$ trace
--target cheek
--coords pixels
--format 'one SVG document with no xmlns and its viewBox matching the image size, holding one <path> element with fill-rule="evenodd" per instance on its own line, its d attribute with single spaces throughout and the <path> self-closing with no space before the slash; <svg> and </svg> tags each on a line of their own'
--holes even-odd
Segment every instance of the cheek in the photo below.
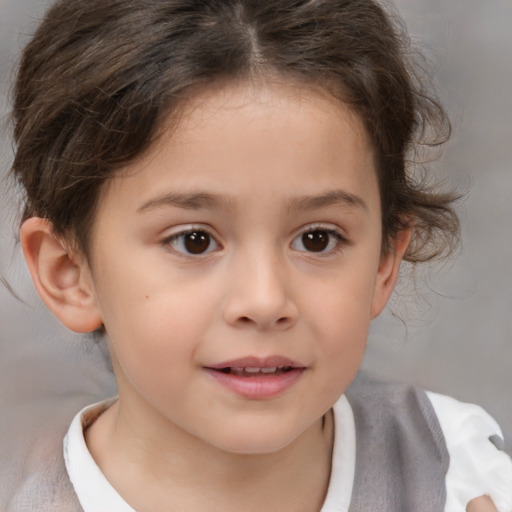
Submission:
<svg viewBox="0 0 512 512">
<path fill-rule="evenodd" d="M 122 306 L 107 316 L 105 323 L 106 329 L 114 349 L 117 352 L 123 353 L 125 358 L 129 356 L 149 359 L 154 358 L 171 359 L 170 352 L 176 353 L 182 347 L 194 347 L 189 343 L 198 328 L 197 313 L 193 308 L 187 308 L 180 297 L 152 295 L 149 291 L 142 294 L 138 299 L 134 298 L 123 302 Z"/>
<path fill-rule="evenodd" d="M 371 317 L 371 311 L 374 283 L 374 277 L 369 269 L 362 268 L 360 272 L 352 272 L 330 281 L 309 300 L 305 307 L 310 312 L 309 319 L 313 337 L 316 341 L 318 352 L 327 364 L 333 368 L 350 372 L 357 371 L 365 351 Z"/>
<path fill-rule="evenodd" d="M 161 254 L 156 253 L 157 257 L 150 258 L 143 253 L 140 257 L 133 250 L 131 259 L 125 262 L 120 258 L 117 265 L 106 265 L 100 269 L 98 281 L 102 285 L 97 294 L 106 329 L 113 341 L 126 339 L 142 343 L 149 349 L 154 345 L 165 344 L 171 339 L 182 338 L 183 330 L 194 329 L 206 315 L 205 310 L 210 307 L 208 284 L 198 279 L 191 279 L 188 274 L 176 271 Z M 199 315 L 199 307 L 203 313 Z"/>
<path fill-rule="evenodd" d="M 331 333 L 344 334 L 349 337 L 355 329 L 367 327 L 371 319 L 371 313 L 375 282 L 375 270 L 364 267 L 359 269 L 351 267 L 326 281 L 316 289 L 316 293 L 310 296 L 304 310 L 312 312 L 312 317 L 319 319 L 319 324 L 324 326 Z"/>
<path fill-rule="evenodd" d="M 132 302 L 133 307 L 126 310 L 126 316 L 123 322 L 118 318 L 106 327 L 110 348 L 119 387 L 125 389 L 133 388 L 150 402 L 172 399 L 173 393 L 177 388 L 176 383 L 185 381 L 184 377 L 190 369 L 194 359 L 194 322 L 192 317 L 184 312 L 178 301 L 168 300 L 165 306 L 155 297 L 149 296 L 139 303 Z"/>
<path fill-rule="evenodd" d="M 316 359 L 317 363 L 315 375 L 318 379 L 317 398 L 320 404 L 332 406 L 347 389 L 355 377 L 362 363 L 365 351 L 368 334 L 369 322 L 368 307 L 364 308 L 364 314 L 361 309 L 354 306 L 355 301 L 344 300 L 340 301 L 324 302 L 323 307 L 317 306 L 318 312 L 318 318 L 322 318 L 321 323 L 315 325 L 316 330 L 313 334 L 316 342 Z"/>
<path fill-rule="evenodd" d="M 326 359 L 329 364 L 333 364 L 339 367 L 350 367 L 355 365 L 359 365 L 365 350 L 368 334 L 370 322 L 370 317 L 366 306 L 363 311 L 349 303 L 344 303 L 338 308 L 332 308 L 324 307 L 322 313 L 324 320 L 317 328 L 316 338 L 319 342 L 318 349 L 322 351 L 322 357 Z"/>
<path fill-rule="evenodd" d="M 194 284 L 154 282 L 144 279 L 139 280 L 132 274 L 130 284 L 105 297 L 108 307 L 105 312 L 105 325 L 113 357 L 117 360 L 124 372 L 134 385 L 145 383 L 149 386 L 152 381 L 156 387 L 164 385 L 190 369 L 196 362 L 196 354 L 215 313 L 215 304 L 219 300 L 200 287 Z M 199 302 L 196 297 L 202 297 Z"/>
</svg>

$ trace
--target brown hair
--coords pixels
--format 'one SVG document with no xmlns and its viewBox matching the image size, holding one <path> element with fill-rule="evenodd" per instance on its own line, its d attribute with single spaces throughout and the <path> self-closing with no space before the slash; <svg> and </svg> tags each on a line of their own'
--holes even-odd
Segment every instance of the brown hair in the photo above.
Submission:
<svg viewBox="0 0 512 512">
<path fill-rule="evenodd" d="M 414 226 L 413 240 L 405 259 L 415 262 L 432 259 L 451 249 L 458 236 L 458 219 L 450 205 L 454 196 L 435 192 L 421 179 L 413 179 L 413 165 L 408 162 L 417 147 L 443 143 L 449 134 L 449 122 L 435 98 L 425 93 L 409 60 L 409 41 L 397 17 L 372 0 L 57 0 L 23 53 L 15 86 L 13 115 L 17 150 L 12 171 L 26 191 L 24 218 L 38 215 L 51 221 L 57 234 L 69 236 L 87 253 L 88 236 L 102 185 L 114 172 L 149 148 L 165 118 L 176 113 L 193 91 L 219 80 L 233 80 L 274 75 L 326 90 L 352 108 L 363 121 L 375 151 L 382 201 L 384 249 L 395 234 L 410 224 Z"/>
</svg>

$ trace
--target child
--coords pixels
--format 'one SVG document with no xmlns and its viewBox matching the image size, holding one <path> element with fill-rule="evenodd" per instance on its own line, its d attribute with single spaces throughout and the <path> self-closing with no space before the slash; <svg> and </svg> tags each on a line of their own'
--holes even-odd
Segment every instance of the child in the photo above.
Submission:
<svg viewBox="0 0 512 512">
<path fill-rule="evenodd" d="M 481 409 L 411 387 L 354 379 L 362 360 L 370 321 L 382 311 L 395 285 L 402 259 L 419 263 L 447 253 L 457 236 L 458 225 L 449 194 L 438 193 L 412 177 L 408 162 L 425 135 L 437 129 L 436 145 L 447 135 L 443 109 L 424 90 L 406 58 L 406 39 L 380 5 L 371 0 L 86 0 L 61 0 L 53 7 L 25 51 L 16 83 L 14 113 L 17 152 L 12 170 L 27 194 L 20 236 L 26 260 L 40 296 L 59 319 L 74 332 L 105 332 L 119 389 L 118 398 L 88 407 L 75 416 L 65 439 L 62 466 L 47 468 L 33 509 L 101 511 L 230 510 L 323 511 L 512 511 L 512 463 L 503 451 L 500 429 Z"/>
</svg>

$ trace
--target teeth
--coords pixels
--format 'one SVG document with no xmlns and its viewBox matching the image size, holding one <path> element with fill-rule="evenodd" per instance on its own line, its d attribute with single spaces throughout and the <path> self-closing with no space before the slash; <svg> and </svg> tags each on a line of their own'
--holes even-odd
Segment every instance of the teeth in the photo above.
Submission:
<svg viewBox="0 0 512 512">
<path fill-rule="evenodd" d="M 236 375 L 241 376 L 264 374 L 269 375 L 288 371 L 292 368 L 288 367 L 279 367 L 275 366 L 273 367 L 227 367 L 220 370 L 224 373 L 231 373 Z"/>
<path fill-rule="evenodd" d="M 270 374 L 271 373 L 275 373 L 278 368 L 276 367 L 268 367 L 264 368 L 254 367 L 245 367 L 244 370 L 247 373 L 253 374 L 260 373 Z"/>
<path fill-rule="evenodd" d="M 261 369 L 257 367 L 245 367 L 244 370 L 247 373 L 259 373 Z"/>
</svg>

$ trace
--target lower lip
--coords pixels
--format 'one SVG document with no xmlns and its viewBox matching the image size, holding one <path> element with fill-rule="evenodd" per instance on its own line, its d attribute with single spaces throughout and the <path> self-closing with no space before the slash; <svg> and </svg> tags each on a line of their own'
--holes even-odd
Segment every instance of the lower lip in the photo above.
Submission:
<svg viewBox="0 0 512 512">
<path fill-rule="evenodd" d="M 275 375 L 245 376 L 240 376 L 233 374 L 225 373 L 207 368 L 206 371 L 219 383 L 231 391 L 243 397 L 255 400 L 260 400 L 269 399 L 277 396 L 284 392 L 300 379 L 305 369 L 303 368 L 297 368 Z"/>
</svg>

